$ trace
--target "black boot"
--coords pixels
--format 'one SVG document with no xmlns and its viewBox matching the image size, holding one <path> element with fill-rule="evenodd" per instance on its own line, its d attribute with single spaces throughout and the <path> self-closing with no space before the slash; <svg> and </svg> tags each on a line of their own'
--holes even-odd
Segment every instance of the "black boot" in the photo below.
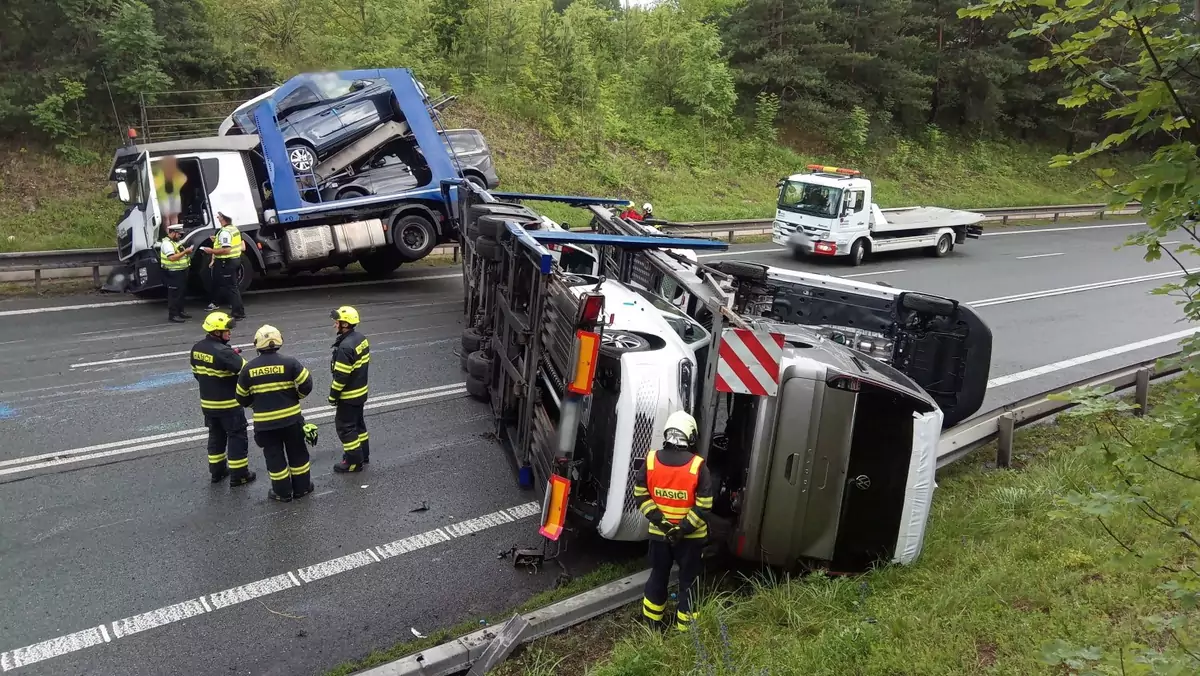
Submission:
<svg viewBox="0 0 1200 676">
<path fill-rule="evenodd" d="M 191 315 L 185 312 L 179 312 L 177 316 L 183 319 L 191 319 L 192 317 Z"/>
<path fill-rule="evenodd" d="M 344 460 L 333 466 L 333 471 L 336 473 L 355 473 L 362 472 L 365 467 L 361 464 L 352 464 Z"/>
<path fill-rule="evenodd" d="M 272 489 L 268 491 L 267 497 L 271 500 L 281 502 L 292 502 L 292 496 L 280 496 Z"/>
<path fill-rule="evenodd" d="M 228 471 L 223 468 L 220 471 L 211 473 L 211 482 L 214 484 L 220 482 L 228 476 Z"/>
<path fill-rule="evenodd" d="M 185 323 L 186 319 L 181 316 L 169 316 L 168 321 L 174 323 Z"/>
<path fill-rule="evenodd" d="M 254 482 L 256 479 L 256 472 L 250 471 L 243 475 L 230 478 L 230 487 L 236 487 L 248 484 Z"/>
</svg>

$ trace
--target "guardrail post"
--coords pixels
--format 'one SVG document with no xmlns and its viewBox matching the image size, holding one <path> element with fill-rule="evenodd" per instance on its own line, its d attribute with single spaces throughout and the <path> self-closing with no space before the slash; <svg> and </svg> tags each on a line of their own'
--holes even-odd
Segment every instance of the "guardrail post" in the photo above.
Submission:
<svg viewBox="0 0 1200 676">
<path fill-rule="evenodd" d="M 1053 221 L 1051 222 L 1058 222 L 1060 217 L 1060 213 L 1056 211 L 1053 215 Z"/>
<path fill-rule="evenodd" d="M 998 468 L 1010 468 L 1011 462 L 1015 421 L 1014 415 L 1010 412 L 1000 416 L 997 422 L 997 456 L 996 463 Z"/>
<path fill-rule="evenodd" d="M 1105 212 L 1102 208 L 1097 214 L 1097 219 L 1099 220 L 1103 220 L 1105 213 Z"/>
<path fill-rule="evenodd" d="M 92 266 L 94 288 L 100 288 L 100 281 L 99 266 Z"/>
<path fill-rule="evenodd" d="M 1144 416 L 1148 409 L 1148 401 L 1150 382 L 1153 370 L 1152 368 L 1148 367 L 1139 370 L 1136 374 L 1135 387 L 1135 401 L 1138 407 L 1134 414 L 1138 416 Z"/>
<path fill-rule="evenodd" d="M 40 294 L 41 280 L 41 269 L 34 269 L 34 278 L 35 294 Z"/>
<path fill-rule="evenodd" d="M 1009 217 L 1006 213 L 1004 216 L 1003 214 L 1001 218 L 1002 220 L 1002 225 L 1007 225 L 1008 223 Z"/>
<path fill-rule="evenodd" d="M 727 232 L 728 237 L 727 241 L 730 243 L 734 242 L 735 231 L 731 229 Z"/>
<path fill-rule="evenodd" d="M 459 246 L 455 244 L 452 248 L 452 262 L 457 264 L 459 253 Z"/>
</svg>

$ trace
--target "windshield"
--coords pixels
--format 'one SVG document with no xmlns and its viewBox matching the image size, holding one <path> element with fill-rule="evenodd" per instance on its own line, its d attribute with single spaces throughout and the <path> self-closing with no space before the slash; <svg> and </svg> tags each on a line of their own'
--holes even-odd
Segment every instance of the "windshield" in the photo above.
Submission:
<svg viewBox="0 0 1200 676">
<path fill-rule="evenodd" d="M 672 304 L 651 292 L 632 285 L 632 289 L 650 303 L 663 314 L 663 318 L 668 324 L 684 342 L 690 345 L 705 339 L 708 334 L 705 329 Z"/>
<path fill-rule="evenodd" d="M 826 218 L 835 218 L 839 216 L 838 210 L 841 203 L 843 189 L 796 181 L 786 181 L 780 192 L 778 203 L 779 209 Z"/>
</svg>

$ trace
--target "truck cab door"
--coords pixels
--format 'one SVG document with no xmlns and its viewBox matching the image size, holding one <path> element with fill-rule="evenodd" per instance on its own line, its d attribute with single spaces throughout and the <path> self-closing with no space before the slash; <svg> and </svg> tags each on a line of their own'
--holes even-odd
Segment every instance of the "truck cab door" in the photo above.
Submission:
<svg viewBox="0 0 1200 676">
<path fill-rule="evenodd" d="M 143 213 L 143 232 L 147 245 L 151 246 L 160 239 L 161 226 L 163 221 L 156 191 L 156 183 L 154 179 L 152 163 L 148 153 L 143 153 L 139 158 L 143 183 L 144 194 L 146 198 L 146 207 Z"/>
<path fill-rule="evenodd" d="M 851 233 L 863 233 L 868 231 L 869 225 L 868 193 L 864 190 L 846 190 L 845 193 L 841 218 L 841 228 Z"/>
</svg>

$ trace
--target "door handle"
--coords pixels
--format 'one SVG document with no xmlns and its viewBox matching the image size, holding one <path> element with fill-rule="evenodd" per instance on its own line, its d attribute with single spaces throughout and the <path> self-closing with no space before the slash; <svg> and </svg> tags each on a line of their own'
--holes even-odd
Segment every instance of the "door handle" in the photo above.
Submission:
<svg viewBox="0 0 1200 676">
<path fill-rule="evenodd" d="M 330 108 L 320 113 L 319 116 L 328 116 L 334 114 L 334 108 Z"/>
<path fill-rule="evenodd" d="M 793 472 L 796 462 L 799 456 L 796 452 L 788 456 L 785 463 L 784 476 L 785 480 L 787 480 L 789 484 L 794 486 L 797 484 L 797 480 L 793 476 Z"/>
</svg>

